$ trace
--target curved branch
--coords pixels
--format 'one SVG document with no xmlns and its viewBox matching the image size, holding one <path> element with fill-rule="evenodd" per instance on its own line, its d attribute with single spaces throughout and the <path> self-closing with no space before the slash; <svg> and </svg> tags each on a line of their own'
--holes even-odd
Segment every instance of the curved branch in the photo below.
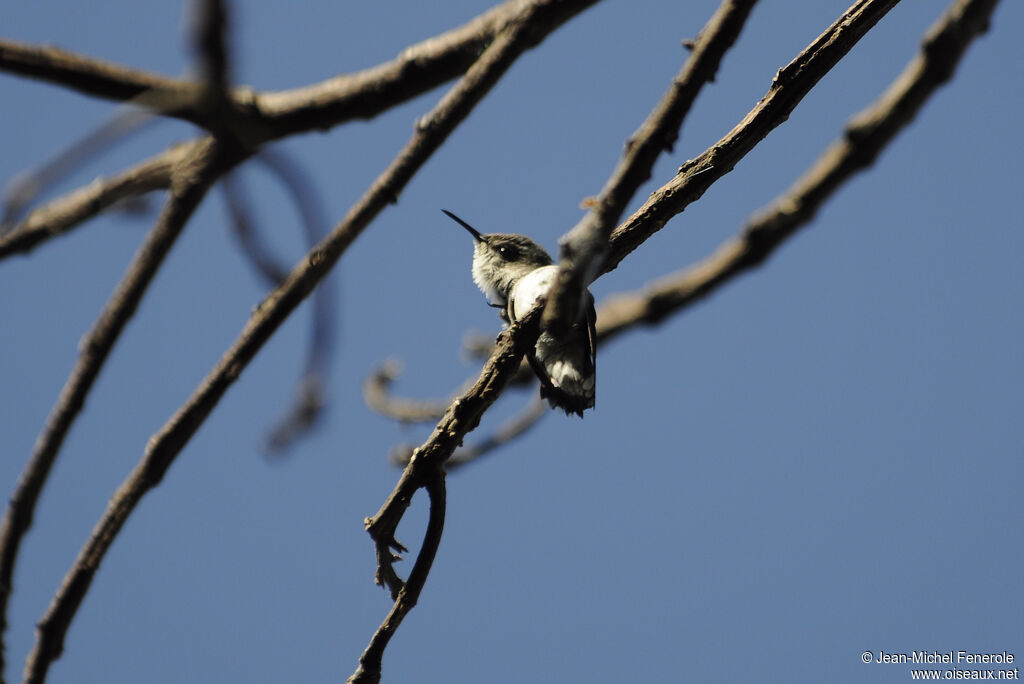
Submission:
<svg viewBox="0 0 1024 684">
<path fill-rule="evenodd" d="M 264 444 L 266 456 L 278 455 L 314 426 L 325 404 L 327 368 L 335 332 L 333 279 L 329 278 L 315 291 L 309 350 L 296 395 L 284 414 L 270 430 Z M 244 253 L 260 276 L 272 286 L 281 286 L 288 277 L 288 267 L 280 262 L 260 236 L 257 223 L 248 208 L 249 204 L 239 174 L 235 172 L 224 177 L 222 185 L 234 232 Z M 308 247 L 313 247 L 322 236 L 326 220 L 314 191 L 311 179 L 299 178 L 300 167 L 287 161 L 285 156 L 278 154 L 269 160 L 264 151 L 257 155 L 285 186 L 299 210 Z"/>
<path fill-rule="evenodd" d="M 484 411 L 500 396 L 508 381 L 517 370 L 526 350 L 534 344 L 539 332 L 538 325 L 542 312 L 535 308 L 531 313 L 499 334 L 495 348 L 473 386 L 452 402 L 426 442 L 415 450 L 398 483 L 378 512 L 366 520 L 366 526 L 376 546 L 378 562 L 376 581 L 390 588 L 392 598 L 397 599 L 404 585 L 393 570 L 394 557 L 390 550 L 406 550 L 394 537 L 397 527 L 416 490 L 424 486 L 436 469 L 442 468 L 466 434 L 476 428 Z"/>
<path fill-rule="evenodd" d="M 401 363 L 394 359 L 389 359 L 376 369 L 364 380 L 363 387 L 364 403 L 375 412 L 403 423 L 419 423 L 436 421 L 442 417 L 451 400 L 420 400 L 395 397 L 390 394 L 390 386 L 401 375 Z"/>
<path fill-rule="evenodd" d="M 316 290 L 313 296 L 312 328 L 307 359 L 296 398 L 267 436 L 265 445 L 268 455 L 279 454 L 288 449 L 291 444 L 315 425 L 321 414 L 326 401 L 326 388 L 335 337 L 337 333 L 336 278 L 332 271 Z M 298 211 L 309 248 L 313 246 L 325 236 L 329 224 L 321 199 L 316 191 L 314 180 L 308 176 L 303 167 L 281 151 L 271 148 L 262 150 L 255 159 L 269 169 L 288 190 Z"/>
<path fill-rule="evenodd" d="M 221 180 L 221 190 L 230 219 L 230 226 L 241 250 L 259 277 L 266 283 L 272 286 L 279 286 L 286 280 L 289 270 L 287 264 L 279 260 L 257 230 L 254 218 L 249 209 L 251 202 L 240 177 L 240 171 L 236 169 Z"/>
<path fill-rule="evenodd" d="M 631 252 L 704 193 L 713 183 L 726 174 L 773 129 L 782 124 L 807 93 L 899 0 L 858 0 L 829 28 L 776 75 L 768 92 L 752 110 L 725 136 L 696 158 L 683 164 L 675 178 L 660 188 L 628 219 L 611 233 L 601 274 L 611 271 Z"/>
<path fill-rule="evenodd" d="M 439 468 L 423 483 L 430 500 L 429 516 L 423 543 L 416 559 L 408 581 L 399 593 L 388 615 L 373 636 L 368 646 L 360 657 L 357 669 L 347 681 L 351 684 L 376 683 L 380 680 L 384 650 L 406 614 L 415 606 L 437 552 L 443 531 L 446 503 L 445 472 Z"/>
</svg>

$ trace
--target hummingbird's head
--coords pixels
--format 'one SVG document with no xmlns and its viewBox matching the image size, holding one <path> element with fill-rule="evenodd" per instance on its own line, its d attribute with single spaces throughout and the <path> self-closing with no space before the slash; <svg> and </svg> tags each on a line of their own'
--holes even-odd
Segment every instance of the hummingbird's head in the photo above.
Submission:
<svg viewBox="0 0 1024 684">
<path fill-rule="evenodd" d="M 522 235 L 497 233 L 482 234 L 460 218 L 446 210 L 441 210 L 471 233 L 474 240 L 474 253 L 472 271 L 474 281 L 487 297 L 496 303 L 504 304 L 516 282 L 522 277 L 538 268 L 552 264 L 552 259 L 544 249 L 532 240 Z"/>
</svg>

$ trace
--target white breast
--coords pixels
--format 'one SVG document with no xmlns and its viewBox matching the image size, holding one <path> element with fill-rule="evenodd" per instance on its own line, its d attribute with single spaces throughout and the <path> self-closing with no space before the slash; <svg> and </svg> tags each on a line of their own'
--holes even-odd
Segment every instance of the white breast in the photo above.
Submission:
<svg viewBox="0 0 1024 684">
<path fill-rule="evenodd" d="M 546 295 L 552 284 L 557 273 L 557 265 L 548 265 L 536 269 L 519 279 L 513 288 L 511 294 L 512 307 L 511 311 L 515 319 L 519 319 L 529 311 Z"/>
</svg>

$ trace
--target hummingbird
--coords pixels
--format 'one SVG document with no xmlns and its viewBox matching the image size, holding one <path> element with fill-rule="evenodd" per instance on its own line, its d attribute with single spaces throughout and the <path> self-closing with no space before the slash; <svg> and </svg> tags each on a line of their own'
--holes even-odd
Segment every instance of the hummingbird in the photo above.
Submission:
<svg viewBox="0 0 1024 684">
<path fill-rule="evenodd" d="M 441 211 L 467 230 L 475 240 L 472 270 L 473 281 L 484 294 L 491 306 L 499 309 L 499 315 L 508 325 L 522 318 L 543 299 L 554 282 L 558 267 L 542 247 L 524 235 L 498 233 L 482 234 L 450 211 Z M 534 348 L 525 357 L 540 380 L 542 397 L 547 399 L 551 406 L 582 417 L 584 409 L 594 408 L 596 371 L 594 299 L 588 289 L 581 299 L 580 310 L 571 326 L 557 337 L 547 330 L 541 330 Z"/>
</svg>

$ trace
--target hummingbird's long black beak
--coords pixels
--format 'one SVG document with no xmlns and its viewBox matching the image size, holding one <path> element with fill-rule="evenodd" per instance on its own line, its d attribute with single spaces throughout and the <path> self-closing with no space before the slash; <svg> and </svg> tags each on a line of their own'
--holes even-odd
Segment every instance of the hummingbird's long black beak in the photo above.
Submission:
<svg viewBox="0 0 1024 684">
<path fill-rule="evenodd" d="M 442 212 L 470 232 L 476 242 L 483 242 L 483 236 L 475 229 L 460 218 L 448 210 L 442 209 Z"/>
</svg>

